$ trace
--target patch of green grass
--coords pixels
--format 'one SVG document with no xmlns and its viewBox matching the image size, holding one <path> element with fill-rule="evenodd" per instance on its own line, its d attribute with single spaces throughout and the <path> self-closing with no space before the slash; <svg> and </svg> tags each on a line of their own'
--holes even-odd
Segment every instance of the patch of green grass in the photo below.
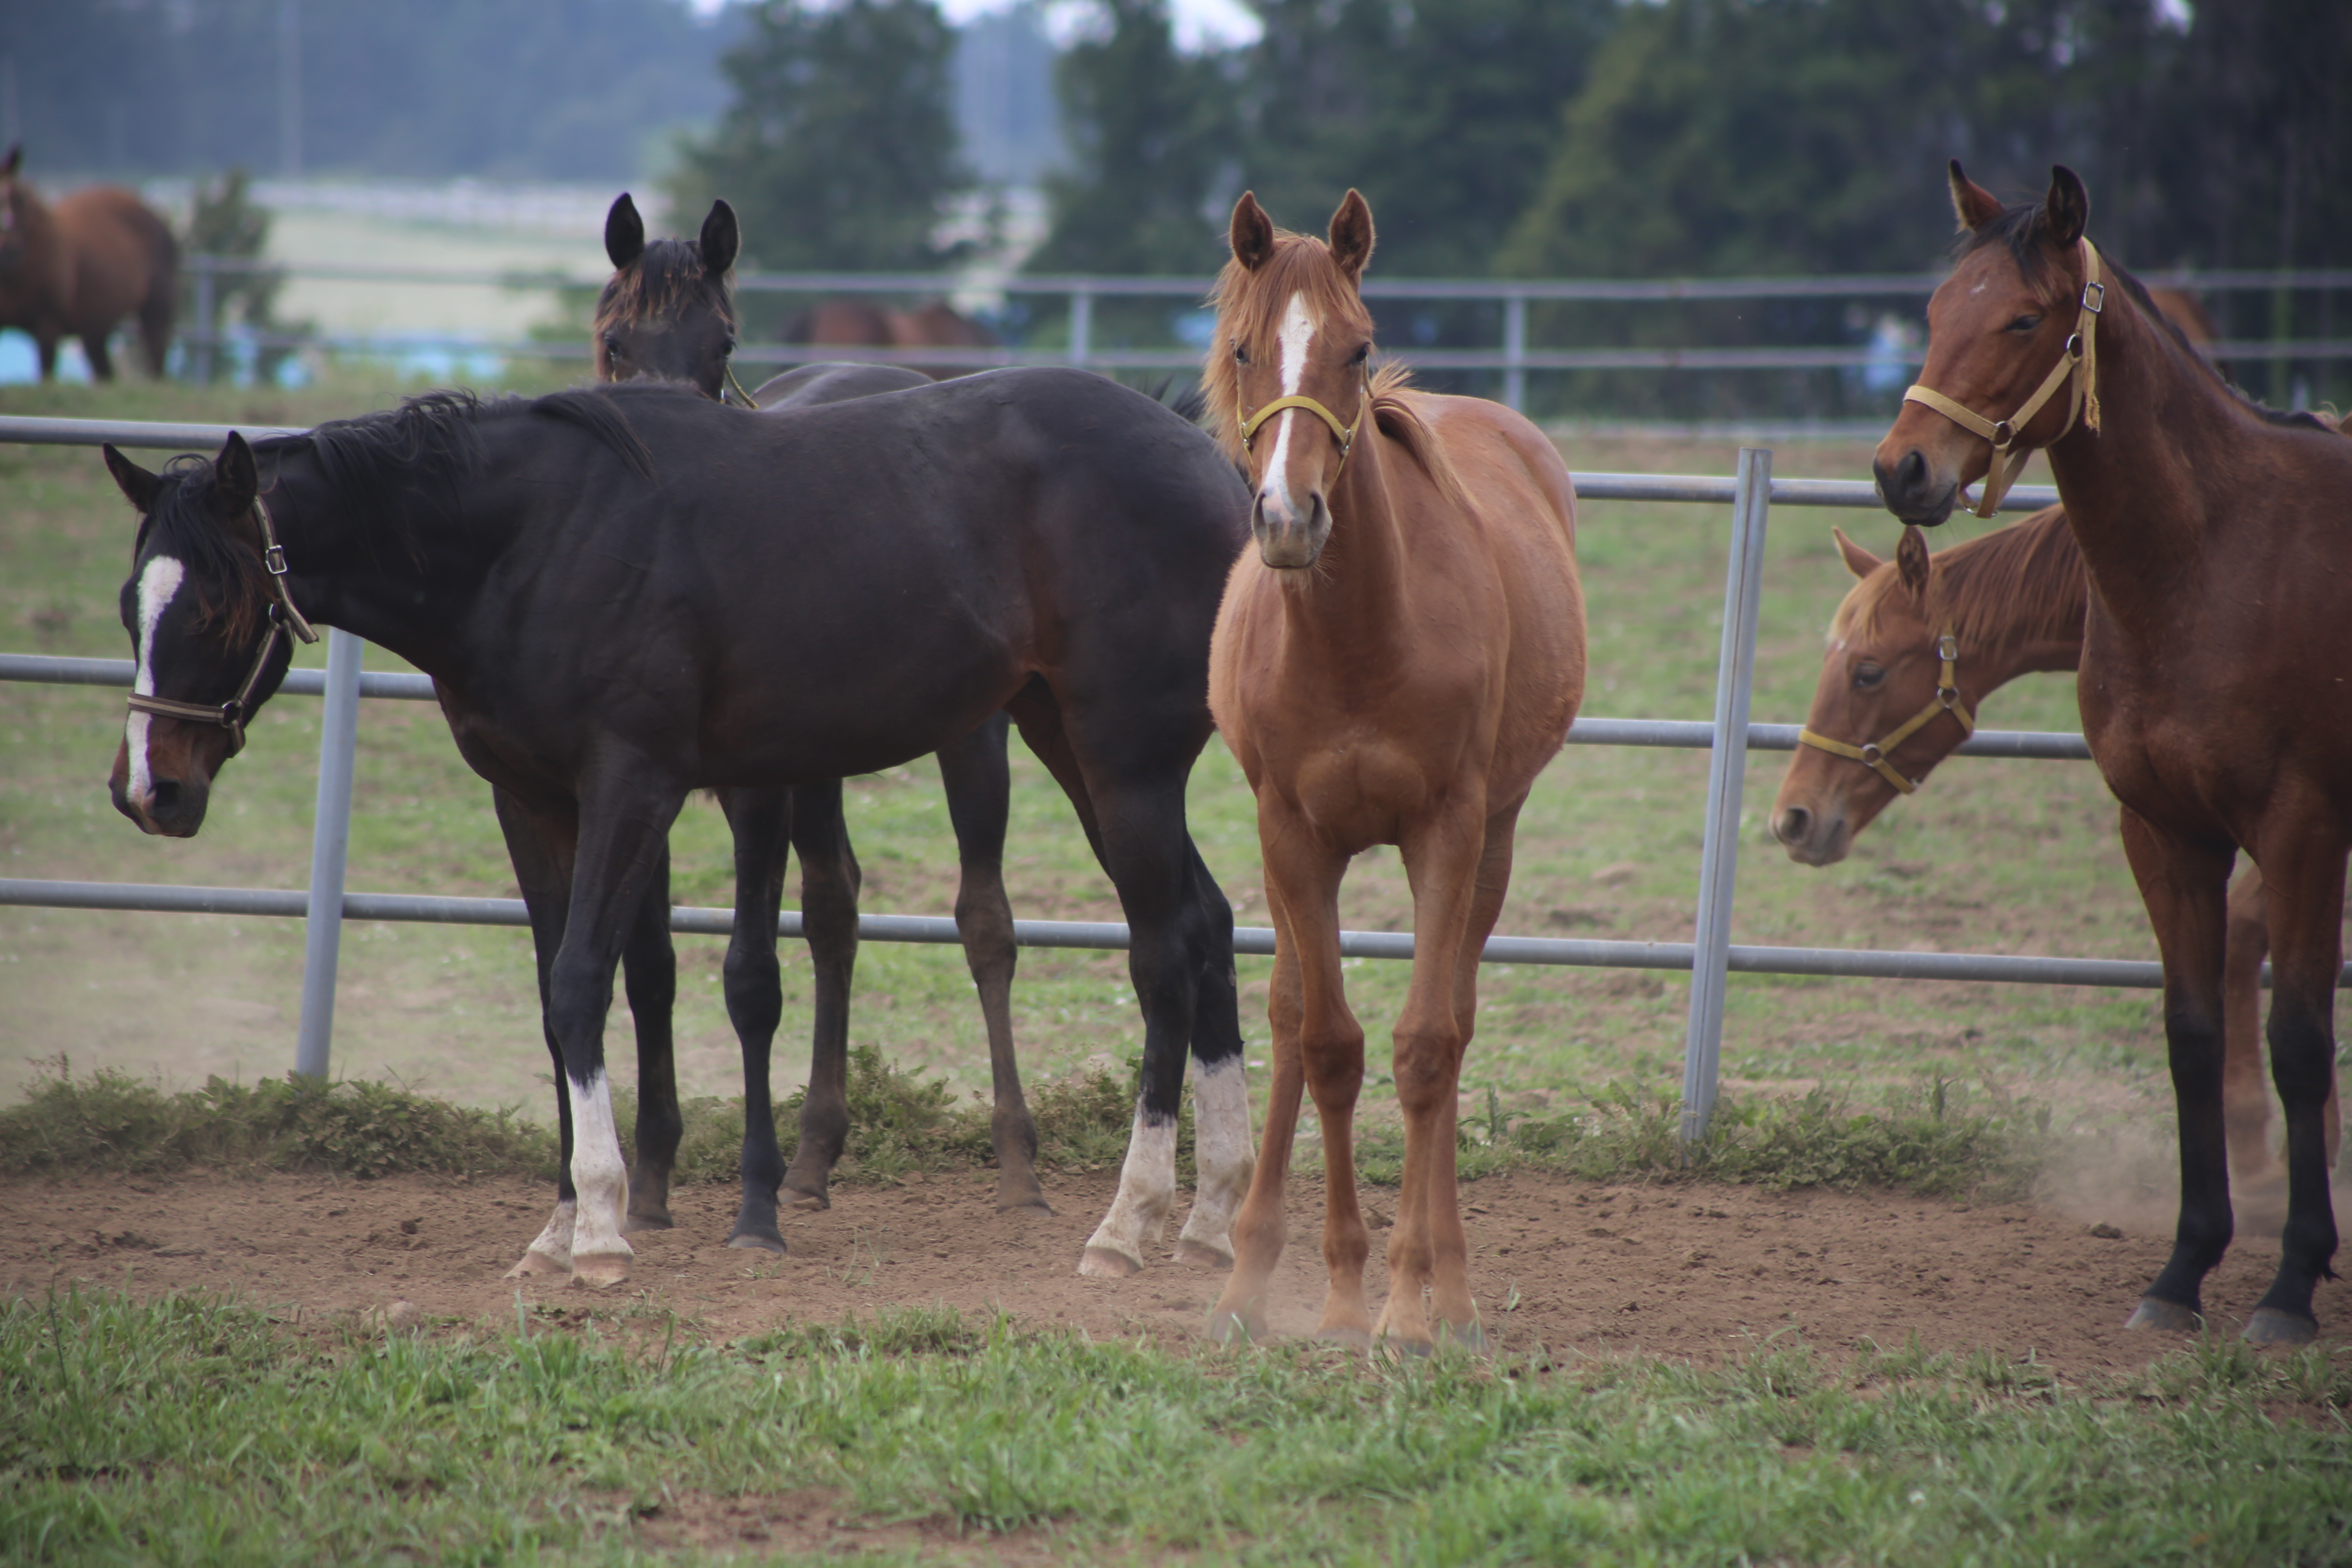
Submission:
<svg viewBox="0 0 2352 1568">
<path fill-rule="evenodd" d="M 1029 1529 L 1073 1557 L 1183 1555 L 1209 1563 L 1793 1562 L 2338 1563 L 2352 1560 L 2352 1492 L 2345 1488 L 2352 1370 L 2340 1350 L 2272 1355 L 2209 1341 L 2133 1375 L 2069 1388 L 2033 1365 L 1869 1346 L 1839 1356 L 1782 1337 L 1712 1368 L 1648 1358 L 1455 1357 L 1396 1366 L 1305 1346 L 1191 1356 L 922 1310 L 708 1345 L 685 1333 L 551 1328 L 527 1313 L 499 1335 L 295 1334 L 232 1302 L 90 1292 L 0 1309 L 0 1557 L 217 1562 L 640 1560 L 639 1521 L 691 1514 L 698 1500 L 826 1491 L 835 1514 L 992 1532 Z"/>
</svg>

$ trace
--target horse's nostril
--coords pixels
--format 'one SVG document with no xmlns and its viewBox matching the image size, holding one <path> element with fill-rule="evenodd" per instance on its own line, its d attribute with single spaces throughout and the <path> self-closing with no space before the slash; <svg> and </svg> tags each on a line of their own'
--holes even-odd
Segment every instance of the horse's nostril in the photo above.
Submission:
<svg viewBox="0 0 2352 1568">
<path fill-rule="evenodd" d="M 1783 844 L 1801 842 L 1807 836 L 1811 821 L 1810 813 L 1802 807 L 1790 807 L 1780 814 L 1773 824 L 1776 836 Z"/>
<path fill-rule="evenodd" d="M 153 781 L 151 787 L 149 809 L 152 816 L 167 816 L 175 811 L 181 801 L 181 786 L 177 780 L 162 779 Z"/>
</svg>

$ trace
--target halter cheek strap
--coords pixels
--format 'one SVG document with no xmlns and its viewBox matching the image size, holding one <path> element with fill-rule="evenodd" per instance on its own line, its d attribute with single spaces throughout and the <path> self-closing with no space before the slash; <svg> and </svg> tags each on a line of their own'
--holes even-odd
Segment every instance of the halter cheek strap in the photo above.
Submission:
<svg viewBox="0 0 2352 1568">
<path fill-rule="evenodd" d="M 1285 409 L 1301 409 L 1320 418 L 1329 428 L 1339 447 L 1340 462 L 1335 473 L 1343 472 L 1354 440 L 1370 401 L 1368 374 L 1355 423 L 1345 425 L 1324 405 L 1312 397 L 1296 395 L 1279 397 L 1259 407 L 1255 413 L 1241 413 L 1240 437 L 1245 451 L 1251 448 L 1253 436 L 1267 421 Z"/>
<path fill-rule="evenodd" d="M 290 634 L 306 644 L 319 641 L 317 633 L 295 605 L 286 584 L 288 563 L 266 505 L 257 494 L 253 504 L 265 548 L 262 555 L 277 598 L 268 607 L 268 629 L 244 679 L 230 700 L 214 707 L 133 692 L 128 699 L 129 710 L 188 721 L 216 724 L 229 731 L 230 758 L 241 752 L 245 741 L 244 721 L 250 715 L 252 696 L 281 637 Z"/>
<path fill-rule="evenodd" d="M 1886 755 L 1943 712 L 1949 712 L 1961 726 L 1964 739 L 1973 733 L 1975 720 L 1960 698 L 1956 685 L 1957 637 L 1948 631 L 1937 639 L 1939 670 L 1935 697 L 1913 717 L 1881 740 L 1856 746 L 1819 734 L 1808 727 L 1800 731 L 1799 742 L 1859 762 L 1875 771 L 1901 795 L 1916 793 L 1921 782 L 1906 777 L 1889 763 Z"/>
<path fill-rule="evenodd" d="M 2070 431 L 2079 416 L 2093 432 L 2100 428 L 2100 409 L 2096 392 L 2095 323 L 2103 310 L 2105 291 L 2097 252 L 2086 236 L 2079 241 L 2085 281 L 2080 299 L 2076 329 L 2061 356 L 2033 395 L 2008 419 L 1991 422 L 1953 398 L 1920 384 L 1906 388 L 1903 401 L 1926 405 L 1990 442 L 1993 450 L 1979 504 L 1971 510 L 1978 518 L 1990 518 L 2033 449 L 2017 445 L 2021 433 L 2063 384 L 2069 390 L 2066 422 L 2046 445 L 2053 445 Z"/>
</svg>

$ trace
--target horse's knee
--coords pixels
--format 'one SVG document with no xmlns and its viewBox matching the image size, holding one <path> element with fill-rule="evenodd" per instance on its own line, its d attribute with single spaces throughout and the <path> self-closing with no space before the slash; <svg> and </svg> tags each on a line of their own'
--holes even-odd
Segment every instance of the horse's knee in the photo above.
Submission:
<svg viewBox="0 0 2352 1568">
<path fill-rule="evenodd" d="M 1457 1089 L 1458 1054 L 1453 1038 L 1434 1029 L 1408 1032 L 1402 1030 L 1397 1034 L 1393 1072 L 1400 1105 L 1408 1117 L 1427 1113 L 1452 1104 Z"/>
</svg>

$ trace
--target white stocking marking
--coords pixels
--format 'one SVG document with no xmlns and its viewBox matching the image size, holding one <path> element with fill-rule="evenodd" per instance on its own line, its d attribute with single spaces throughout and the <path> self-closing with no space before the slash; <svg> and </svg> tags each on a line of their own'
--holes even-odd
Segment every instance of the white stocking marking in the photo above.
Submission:
<svg viewBox="0 0 2352 1568">
<path fill-rule="evenodd" d="M 575 1268 L 580 1258 L 633 1258 L 635 1250 L 621 1234 L 627 1196 L 626 1169 L 623 1162 L 606 1075 L 600 1068 L 584 1086 L 565 1078 L 566 1092 L 570 1097 L 574 1134 L 572 1172 L 579 1202 L 572 1243 Z"/>
<path fill-rule="evenodd" d="M 1198 1244 L 1229 1258 L 1233 1254 L 1230 1231 L 1235 1215 L 1249 1188 L 1255 1169 L 1255 1143 L 1250 1126 L 1250 1109 L 1242 1055 L 1237 1054 L 1226 1061 L 1194 1070 L 1192 1088 L 1196 1124 L 1196 1190 L 1192 1206 L 1179 1240 Z"/>
<path fill-rule="evenodd" d="M 137 589 L 138 616 L 134 693 L 154 696 L 153 642 L 160 622 L 184 580 L 184 566 L 176 558 L 160 555 L 152 558 L 139 578 Z M 129 771 L 126 795 L 134 806 L 144 812 L 152 803 L 152 788 L 148 749 L 152 715 L 135 710 L 129 715 L 126 727 L 126 751 Z"/>
<path fill-rule="evenodd" d="M 1174 1161 L 1177 1123 L 1174 1118 L 1156 1122 L 1147 1119 L 1139 1099 L 1118 1192 L 1108 1214 L 1087 1243 L 1087 1252 L 1103 1251 L 1121 1257 L 1136 1268 L 1144 1267 L 1143 1247 L 1157 1241 L 1174 1197 Z M 1080 1262 L 1080 1273 L 1115 1276 L 1123 1271 L 1095 1264 L 1090 1258 Z"/>
</svg>

